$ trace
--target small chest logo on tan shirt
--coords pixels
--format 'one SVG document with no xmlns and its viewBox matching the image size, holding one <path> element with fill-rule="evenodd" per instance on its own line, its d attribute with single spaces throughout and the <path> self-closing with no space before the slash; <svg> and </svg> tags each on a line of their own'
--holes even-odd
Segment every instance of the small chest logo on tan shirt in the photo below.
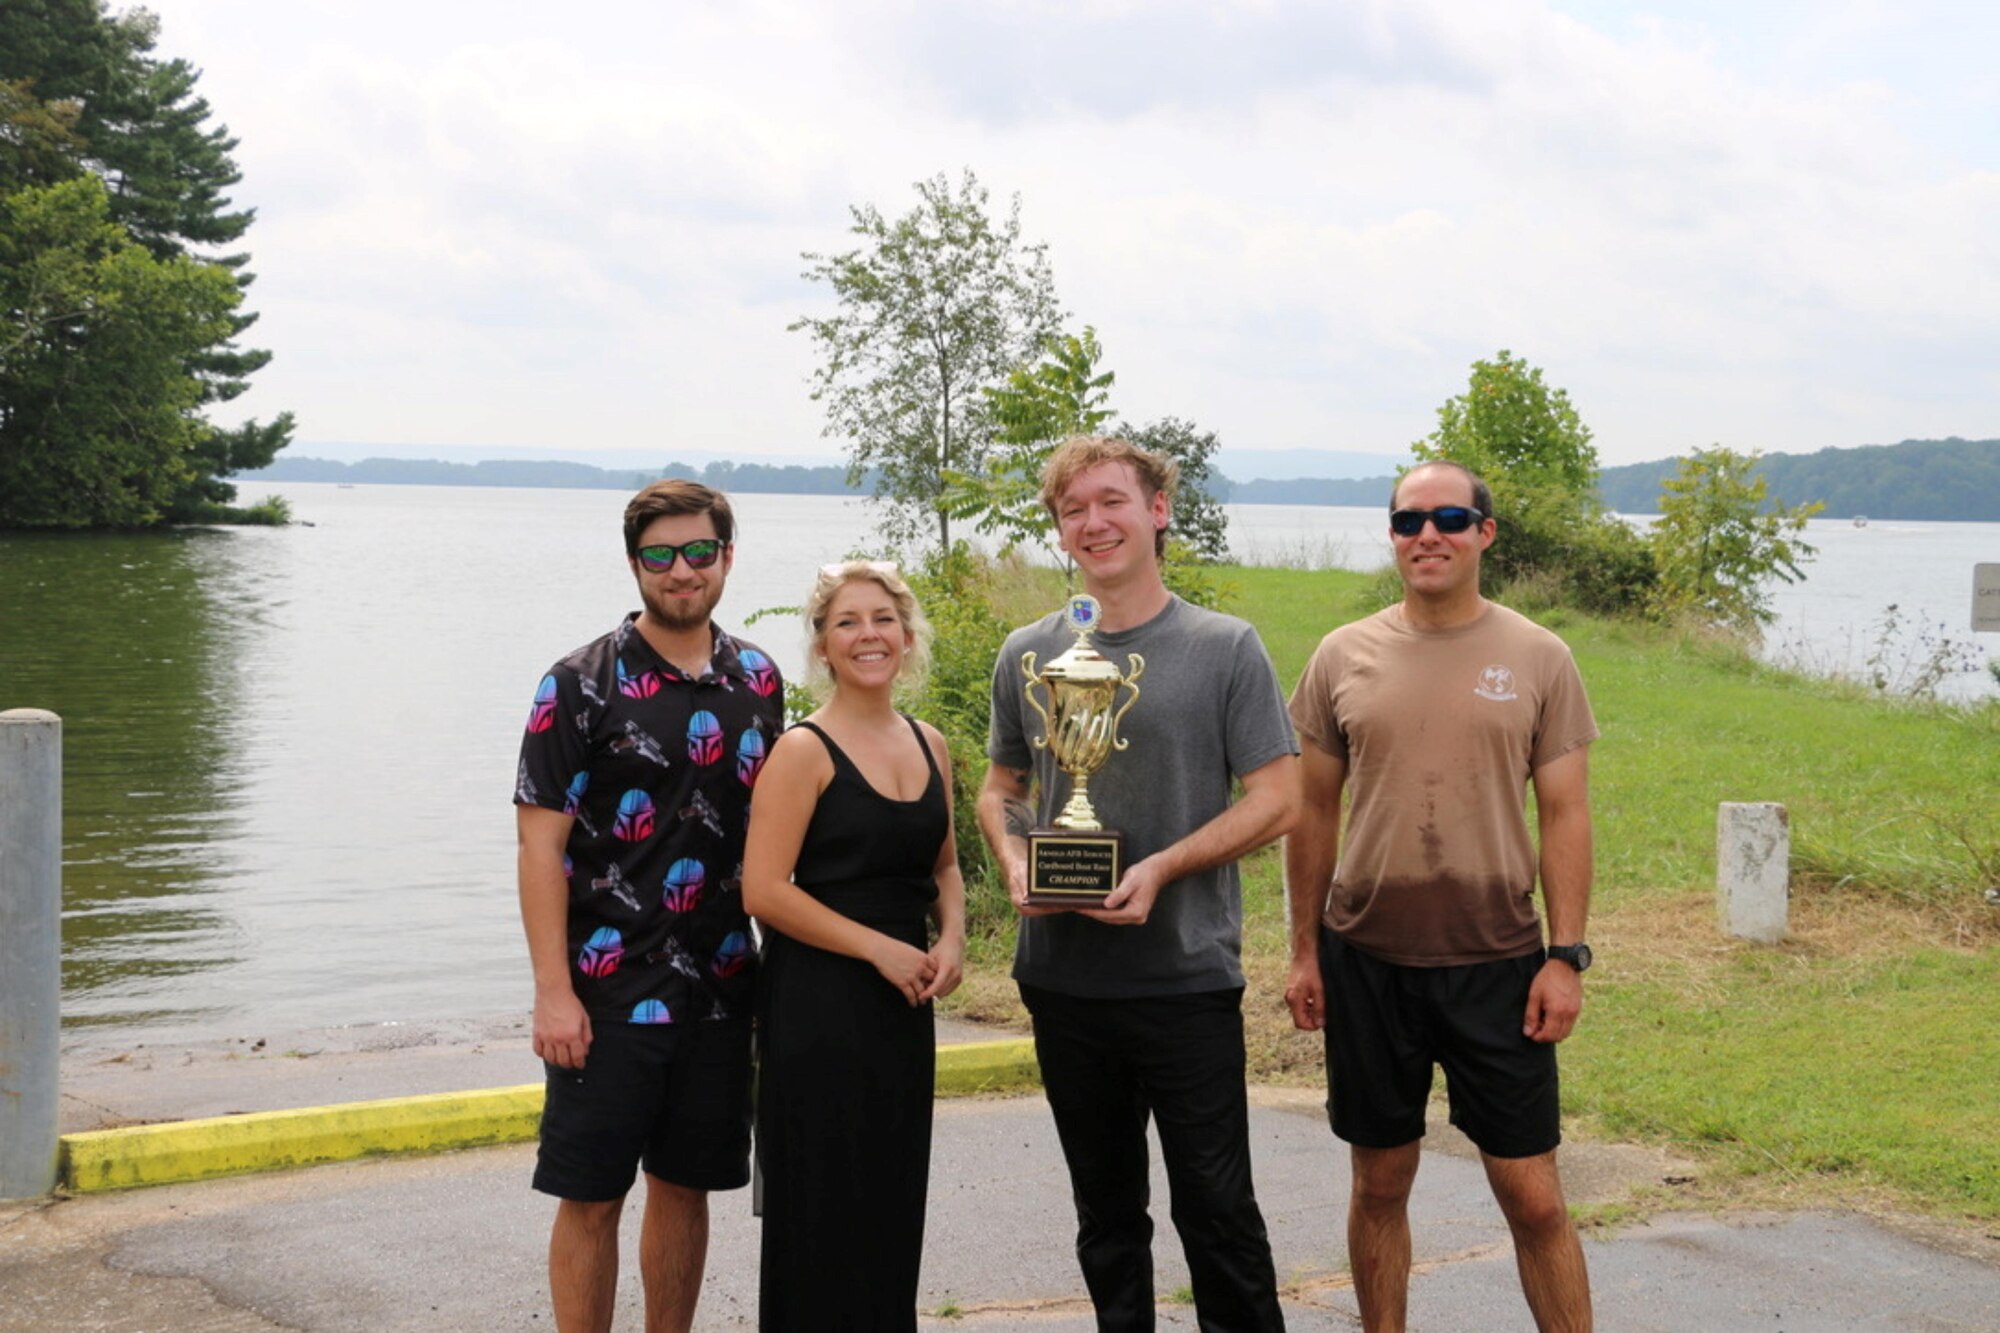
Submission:
<svg viewBox="0 0 2000 1333">
<path fill-rule="evenodd" d="M 1517 698 L 1513 673 L 1509 668 L 1499 665 L 1489 665 L 1481 671 L 1474 693 L 1483 698 L 1495 701 L 1510 701 Z"/>
</svg>

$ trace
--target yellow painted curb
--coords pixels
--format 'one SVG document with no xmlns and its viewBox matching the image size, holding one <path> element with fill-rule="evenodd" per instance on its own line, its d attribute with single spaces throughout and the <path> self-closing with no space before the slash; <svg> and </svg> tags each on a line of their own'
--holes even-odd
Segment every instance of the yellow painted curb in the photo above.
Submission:
<svg viewBox="0 0 2000 1333">
<path fill-rule="evenodd" d="M 533 1139 L 537 1134 L 544 1087 L 535 1084 L 474 1092 L 431 1095 L 185 1121 L 62 1135 L 60 1185 L 71 1192 L 86 1193 L 328 1163 L 381 1154 L 436 1151 Z"/>
<path fill-rule="evenodd" d="M 946 1097 L 1024 1091 L 1040 1086 L 1039 1070 L 1031 1038 L 1014 1039 L 939 1047 L 935 1083 L 936 1095 Z"/>
<path fill-rule="evenodd" d="M 89 1193 L 331 1163 L 384 1154 L 435 1151 L 533 1140 L 537 1136 L 544 1092 L 541 1083 L 508 1088 L 400 1098 L 73 1133 L 61 1137 L 59 1185 L 70 1193 Z M 1029 1038 L 939 1047 L 935 1085 L 938 1096 L 957 1096 L 1025 1090 L 1039 1085 L 1039 1073 Z"/>
</svg>

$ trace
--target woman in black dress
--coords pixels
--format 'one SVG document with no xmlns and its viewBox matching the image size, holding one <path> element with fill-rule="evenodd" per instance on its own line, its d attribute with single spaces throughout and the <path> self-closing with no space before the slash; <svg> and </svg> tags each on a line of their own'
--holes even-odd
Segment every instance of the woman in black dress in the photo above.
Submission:
<svg viewBox="0 0 2000 1333">
<path fill-rule="evenodd" d="M 762 923 L 765 940 L 757 1007 L 760 1060 L 756 1139 L 763 1184 L 760 1329 L 914 1330 L 927 1190 L 935 1053 L 931 1002 L 957 987 L 963 952 L 964 897 L 952 829 L 949 755 L 938 731 L 894 709 L 895 684 L 921 655 L 927 627 L 907 586 L 891 565 L 852 561 L 822 570 L 807 607 L 814 665 L 832 679 L 825 705 L 775 743 L 756 785 L 742 882 L 746 908 Z"/>
</svg>

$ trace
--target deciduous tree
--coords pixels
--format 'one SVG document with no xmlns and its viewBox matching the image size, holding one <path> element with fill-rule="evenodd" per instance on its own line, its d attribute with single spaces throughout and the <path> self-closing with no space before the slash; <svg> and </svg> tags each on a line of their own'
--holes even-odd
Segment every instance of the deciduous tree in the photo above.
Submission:
<svg viewBox="0 0 2000 1333">
<path fill-rule="evenodd" d="M 1008 546 L 1037 541 L 1055 553 L 1054 527 L 1040 497 L 1041 473 L 1056 444 L 1070 436 L 1094 434 L 1111 416 L 1108 400 L 1115 373 L 1097 370 L 1103 354 L 1093 327 L 1086 327 L 1082 335 L 1051 336 L 1039 363 L 1015 369 L 1002 386 L 985 390 L 986 406 L 997 438 L 983 471 L 952 470 L 947 476 L 943 504 L 950 517 L 972 520 L 980 532 L 1000 534 Z"/>
<path fill-rule="evenodd" d="M 1650 534 L 1659 578 L 1654 594 L 1655 607 L 1666 616 L 1690 616 L 1744 630 L 1754 630 L 1772 620 L 1768 584 L 1774 579 L 1792 583 L 1803 577 L 1799 565 L 1815 555 L 1815 548 L 1800 539 L 1809 518 L 1824 507 L 1816 502 L 1783 509 L 1767 502 L 1767 480 L 1757 472 L 1757 453 L 1741 454 L 1718 445 L 1683 458 L 1675 475 L 1663 482 L 1659 518 Z"/>
<path fill-rule="evenodd" d="M 1490 590 L 1528 576 L 1562 583 L 1574 599 L 1593 610 L 1638 610 L 1654 576 L 1647 551 L 1626 525 L 1604 514 L 1594 491 L 1598 464 L 1591 433 L 1563 389 L 1546 384 L 1540 369 L 1502 349 L 1493 360 L 1474 362 L 1467 390 L 1439 408 L 1437 430 L 1411 446 L 1417 459 L 1455 461 L 1483 477 L 1492 489 L 1500 536 L 1482 562 L 1482 577 Z"/>
<path fill-rule="evenodd" d="M 183 262 L 217 269 L 241 291 L 252 282 L 245 253 L 226 251 L 242 239 L 255 214 L 233 207 L 226 193 L 241 180 L 231 155 L 238 144 L 225 127 L 210 124 L 211 108 L 194 90 L 200 74 L 186 60 L 155 58 L 158 19 L 141 8 L 114 15 L 98 0 L 22 0 L 0 6 L 0 197 L 91 175 L 102 182 L 107 216 L 169 272 L 179 273 Z M 225 475 L 266 464 L 291 439 L 292 417 L 282 412 L 275 420 L 221 428 L 200 420 L 181 433 L 187 452 L 171 469 L 174 487 L 157 508 L 158 519 L 206 518 L 235 495 Z M 197 392 L 186 404 L 177 383 L 174 409 L 192 418 L 240 395 L 271 354 L 236 343 L 255 320 L 238 301 L 219 337 L 175 340 Z M 16 397 L 5 405 L 17 423 L 55 420 L 55 404 Z M 115 455 L 131 442 L 105 437 L 100 445 Z M 35 391 L 23 381 L 10 389 L 17 395 Z M 151 481 L 138 489 L 154 495 L 161 489 Z"/>
<path fill-rule="evenodd" d="M 1143 448 L 1172 457 L 1180 468 L 1180 490 L 1174 501 L 1169 536 L 1192 557 L 1204 561 L 1223 561 L 1229 557 L 1227 519 L 1222 502 L 1213 492 L 1217 480 L 1211 463 L 1220 445 L 1217 435 L 1183 419 L 1168 416 L 1142 426 L 1121 422 L 1115 433 Z"/>
<path fill-rule="evenodd" d="M 1000 222 L 989 217 L 987 191 L 968 170 L 955 190 L 943 175 L 917 183 L 918 205 L 893 221 L 868 204 L 851 208 L 854 249 L 832 254 L 807 252 L 805 277 L 830 289 L 836 308 L 832 315 L 803 317 L 789 327 L 809 333 L 821 357 L 813 378 L 813 397 L 826 408 L 825 434 L 847 441 L 851 479 L 878 467 L 877 497 L 888 505 L 888 532 L 906 540 L 934 530 L 940 549 L 950 547 L 951 515 L 944 501 L 948 474 L 981 472 L 995 436 L 992 408 L 983 391 L 1002 386 L 1014 370 L 1034 360 L 1061 321 L 1044 247 L 1021 240 L 1018 196 Z"/>
<path fill-rule="evenodd" d="M 0 200 L 0 511 L 0 526 L 142 526 L 158 522 L 181 500 L 212 429 L 197 413 L 203 388 L 189 367 L 204 350 L 228 339 L 240 293 L 225 270 L 181 256 L 157 258 L 112 220 L 104 186 L 92 176 L 17 191 Z"/>
</svg>

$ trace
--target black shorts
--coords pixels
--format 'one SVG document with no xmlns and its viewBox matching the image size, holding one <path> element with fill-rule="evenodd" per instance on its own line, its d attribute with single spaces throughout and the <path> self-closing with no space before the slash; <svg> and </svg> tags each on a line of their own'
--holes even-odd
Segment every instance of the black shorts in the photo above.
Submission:
<svg viewBox="0 0 2000 1333">
<path fill-rule="evenodd" d="M 1529 989 L 1545 958 L 1541 951 L 1515 958 L 1461 966 L 1419 967 L 1391 964 L 1349 946 L 1322 926 L 1319 958 L 1326 995 L 1326 1061 L 1331 1125 L 1337 1137 L 1362 1148 L 1394 1148 L 1422 1138 L 1434 1064 L 1445 1069 L 1451 1121 L 1488 1156 L 1519 1159 L 1550 1151 L 1560 1143 L 1559 1089 L 1555 1045 L 1531 1040 L 1521 1032 Z"/>
<path fill-rule="evenodd" d="M 750 1019 L 743 1018 L 674 1025 L 652 1025 L 593 1020 L 591 1044 L 582 1070 L 546 1065 L 547 1087 L 534 1189 L 583 1203 L 618 1200 L 630 1190 L 638 1167 L 667 1182 L 698 1190 L 737 1189 L 748 1182 L 751 1108 Z"/>
</svg>

